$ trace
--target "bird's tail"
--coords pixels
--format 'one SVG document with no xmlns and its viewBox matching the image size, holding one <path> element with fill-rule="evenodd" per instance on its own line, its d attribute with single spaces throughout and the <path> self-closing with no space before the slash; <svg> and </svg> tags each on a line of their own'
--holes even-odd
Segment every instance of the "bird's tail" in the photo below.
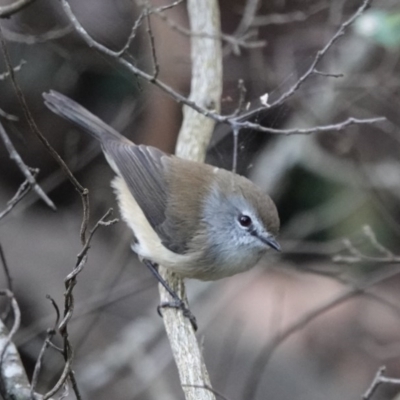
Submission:
<svg viewBox="0 0 400 400">
<path fill-rule="evenodd" d="M 101 120 L 86 109 L 68 97 L 58 92 L 52 90 L 48 93 L 42 93 L 45 100 L 45 105 L 52 111 L 62 117 L 74 123 L 85 130 L 92 136 L 101 142 L 108 140 L 115 140 L 127 142 L 128 140 L 114 129 Z"/>
</svg>

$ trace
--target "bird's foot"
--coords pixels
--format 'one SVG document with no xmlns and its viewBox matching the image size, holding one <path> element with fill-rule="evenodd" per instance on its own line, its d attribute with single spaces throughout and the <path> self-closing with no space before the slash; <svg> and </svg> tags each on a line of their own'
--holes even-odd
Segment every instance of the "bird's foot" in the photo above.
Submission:
<svg viewBox="0 0 400 400">
<path fill-rule="evenodd" d="M 182 312 L 184 317 L 188 318 L 195 332 L 196 330 L 197 332 L 198 327 L 196 319 L 192 312 L 191 312 L 189 308 L 187 308 L 185 304 L 182 300 L 178 298 L 174 298 L 173 300 L 166 302 L 161 303 L 157 308 L 158 315 L 159 314 L 162 318 L 162 314 L 161 309 L 164 308 L 171 308 L 180 309 Z"/>
</svg>

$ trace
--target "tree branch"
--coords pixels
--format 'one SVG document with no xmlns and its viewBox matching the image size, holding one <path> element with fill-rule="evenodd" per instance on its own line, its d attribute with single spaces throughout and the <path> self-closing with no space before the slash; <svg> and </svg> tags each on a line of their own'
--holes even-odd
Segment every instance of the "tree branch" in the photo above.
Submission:
<svg viewBox="0 0 400 400">
<path fill-rule="evenodd" d="M 209 378 L 197 340 L 190 322 L 183 316 L 181 311 L 166 308 L 163 312 L 164 322 L 173 353 L 178 369 L 183 390 L 187 400 L 214 400 L 215 396 L 212 391 L 200 389 L 206 387 L 211 387 Z M 212 109 L 219 113 L 222 88 L 222 53 L 220 41 L 191 36 L 192 77 L 189 101 L 200 105 L 206 109 Z M 200 114 L 188 106 L 183 106 L 184 119 L 179 134 L 176 153 L 179 157 L 203 162 L 208 144 L 214 129 L 215 121 Z M 191 30 L 205 32 L 216 37 L 220 34 L 220 20 L 218 4 L 217 0 L 188 0 L 188 8 Z M 160 267 L 160 272 L 174 291 L 182 298 L 186 298 L 183 280 Z M 169 297 L 164 288 L 160 287 L 161 302 L 168 301 Z"/>
<path fill-rule="evenodd" d="M 14 2 L 14 3 L 0 7 L 0 18 L 8 18 L 19 11 L 28 6 L 36 0 L 18 0 Z"/>
</svg>

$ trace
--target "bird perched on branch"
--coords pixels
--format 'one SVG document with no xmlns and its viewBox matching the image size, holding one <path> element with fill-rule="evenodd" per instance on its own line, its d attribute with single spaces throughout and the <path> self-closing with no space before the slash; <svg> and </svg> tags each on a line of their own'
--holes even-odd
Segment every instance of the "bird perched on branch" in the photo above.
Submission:
<svg viewBox="0 0 400 400">
<path fill-rule="evenodd" d="M 174 306 L 184 307 L 181 301 L 157 272 L 157 266 L 161 265 L 183 277 L 205 280 L 215 280 L 246 271 L 255 265 L 268 249 L 281 250 L 276 238 L 279 228 L 279 219 L 276 207 L 271 199 L 249 180 L 232 172 L 201 163 L 183 159 L 165 153 L 153 147 L 134 144 L 70 98 L 54 91 L 43 94 L 47 107 L 57 114 L 78 125 L 99 141 L 107 161 L 117 175 L 112 184 L 116 194 L 123 219 L 133 231 L 134 241 L 132 248 L 157 277 L 173 297 L 175 302 Z"/>
</svg>

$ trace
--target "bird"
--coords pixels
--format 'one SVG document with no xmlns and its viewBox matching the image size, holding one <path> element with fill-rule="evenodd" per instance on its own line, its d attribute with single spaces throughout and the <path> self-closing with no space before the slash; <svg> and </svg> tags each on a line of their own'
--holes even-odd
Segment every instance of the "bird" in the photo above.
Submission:
<svg viewBox="0 0 400 400">
<path fill-rule="evenodd" d="M 135 144 L 70 98 L 53 90 L 43 94 L 45 104 L 51 111 L 77 125 L 99 141 L 106 160 L 116 175 L 112 182 L 122 218 L 133 232 L 132 249 L 157 277 L 162 279 L 156 269 L 160 265 L 182 277 L 210 281 L 228 277 L 251 269 L 269 249 L 281 250 L 277 239 L 280 223 L 277 209 L 272 199 L 250 180 L 233 172 L 207 164 L 184 159 L 164 152 L 154 147 Z M 168 286 L 169 293 L 177 300 Z"/>
</svg>

